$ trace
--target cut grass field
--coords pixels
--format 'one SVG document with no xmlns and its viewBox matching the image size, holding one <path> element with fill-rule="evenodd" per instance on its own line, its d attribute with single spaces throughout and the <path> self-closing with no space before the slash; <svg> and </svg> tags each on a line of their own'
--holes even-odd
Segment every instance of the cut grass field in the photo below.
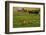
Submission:
<svg viewBox="0 0 46 35">
<path fill-rule="evenodd" d="M 30 14 L 23 12 L 25 13 L 20 12 L 16 12 L 13 16 L 13 28 L 17 28 L 28 27 L 39 27 L 40 25 L 40 15 L 38 14 Z"/>
</svg>

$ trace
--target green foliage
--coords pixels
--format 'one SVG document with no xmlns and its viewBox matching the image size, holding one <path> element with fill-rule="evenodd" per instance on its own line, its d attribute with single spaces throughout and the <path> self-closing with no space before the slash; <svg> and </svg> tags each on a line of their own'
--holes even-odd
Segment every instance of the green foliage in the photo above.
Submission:
<svg viewBox="0 0 46 35">
<path fill-rule="evenodd" d="M 23 27 L 39 27 L 40 25 L 40 15 L 38 14 L 31 14 L 23 12 L 15 12 L 17 13 L 13 14 L 13 26 L 14 28 Z"/>
</svg>

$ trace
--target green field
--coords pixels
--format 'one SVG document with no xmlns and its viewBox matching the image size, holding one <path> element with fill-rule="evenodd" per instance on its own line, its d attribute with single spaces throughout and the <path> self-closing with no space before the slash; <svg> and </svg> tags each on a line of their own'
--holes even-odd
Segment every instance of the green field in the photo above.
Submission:
<svg viewBox="0 0 46 35">
<path fill-rule="evenodd" d="M 13 28 L 17 28 L 28 27 L 39 27 L 40 25 L 40 15 L 38 14 L 30 14 L 26 12 L 16 12 L 14 13 L 13 14 Z"/>
</svg>

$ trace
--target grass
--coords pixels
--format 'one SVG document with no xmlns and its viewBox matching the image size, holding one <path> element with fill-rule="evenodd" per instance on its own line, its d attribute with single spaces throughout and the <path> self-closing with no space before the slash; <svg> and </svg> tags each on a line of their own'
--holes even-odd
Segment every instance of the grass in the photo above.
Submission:
<svg viewBox="0 0 46 35">
<path fill-rule="evenodd" d="M 25 27 L 39 27 L 40 25 L 40 15 L 38 14 L 31 14 L 23 12 L 24 13 L 20 12 L 16 12 L 13 16 L 13 28 Z"/>
</svg>

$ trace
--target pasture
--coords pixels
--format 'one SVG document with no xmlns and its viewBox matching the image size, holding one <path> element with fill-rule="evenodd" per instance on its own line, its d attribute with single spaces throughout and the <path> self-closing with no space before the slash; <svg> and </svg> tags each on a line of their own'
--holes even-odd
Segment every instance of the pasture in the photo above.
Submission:
<svg viewBox="0 0 46 35">
<path fill-rule="evenodd" d="M 29 14 L 28 12 L 20 12 L 16 11 L 18 12 L 13 12 L 13 28 L 18 28 L 29 27 L 39 27 L 40 25 L 40 14 L 32 14 L 34 13 Z"/>
</svg>

